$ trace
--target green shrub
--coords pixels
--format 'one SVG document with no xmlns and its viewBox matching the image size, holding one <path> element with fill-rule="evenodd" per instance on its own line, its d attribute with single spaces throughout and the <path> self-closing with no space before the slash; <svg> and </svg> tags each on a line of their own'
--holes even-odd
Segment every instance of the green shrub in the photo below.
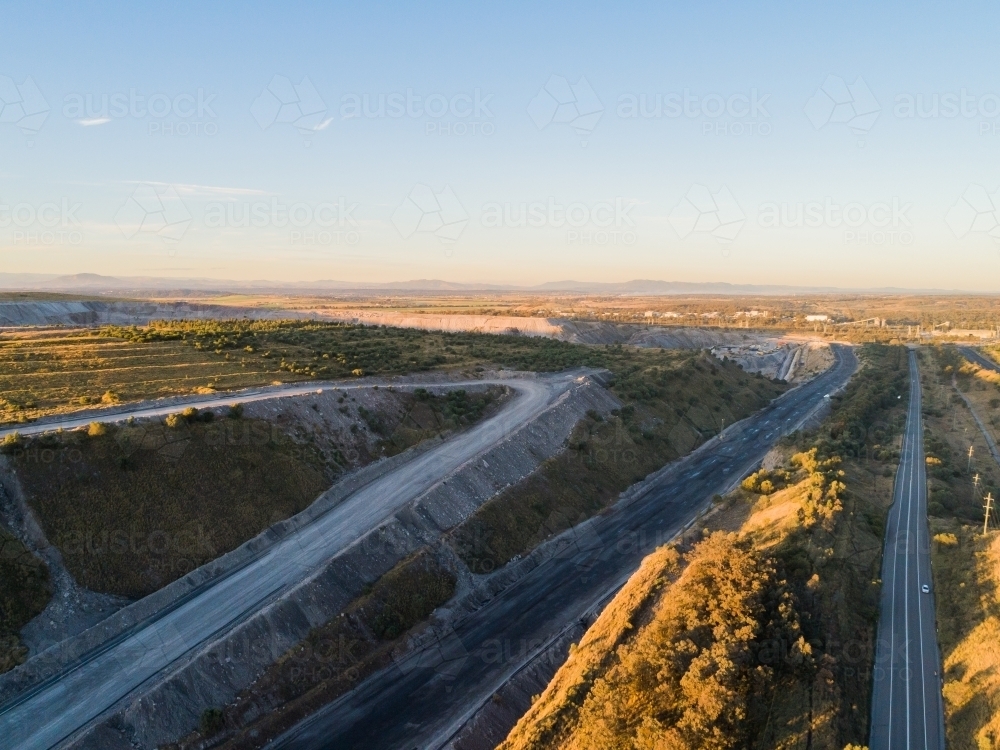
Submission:
<svg viewBox="0 0 1000 750">
<path fill-rule="evenodd" d="M 22 439 L 20 433 L 14 432 L 9 434 L 0 439 L 0 453 L 8 454 L 13 453 L 22 445 Z"/>
<path fill-rule="evenodd" d="M 200 718 L 199 731 L 205 737 L 211 737 L 219 733 L 224 727 L 224 718 L 222 710 L 217 708 L 208 708 L 203 711 Z"/>
</svg>

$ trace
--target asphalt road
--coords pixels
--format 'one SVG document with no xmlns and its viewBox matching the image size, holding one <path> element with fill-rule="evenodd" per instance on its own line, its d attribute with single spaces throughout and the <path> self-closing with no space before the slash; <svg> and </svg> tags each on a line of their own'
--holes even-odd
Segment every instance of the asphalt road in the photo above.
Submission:
<svg viewBox="0 0 1000 750">
<path fill-rule="evenodd" d="M 869 747 L 873 750 L 941 750 L 945 748 L 939 653 L 936 634 L 933 592 L 922 594 L 922 585 L 932 586 L 926 504 L 926 474 L 921 407 L 921 390 L 916 354 L 912 349 L 909 354 L 910 390 L 906 429 L 886 532 L 882 574 L 882 596 L 873 684 L 871 733 Z"/>
<path fill-rule="evenodd" d="M 611 596 L 637 568 L 643 558 L 691 522 L 714 494 L 723 492 L 751 470 L 782 435 L 797 428 L 822 402 L 825 395 L 845 385 L 858 364 L 851 349 L 835 345 L 836 364 L 816 379 L 783 395 L 761 412 L 729 429 L 675 465 L 647 493 L 594 518 L 573 531 L 573 542 L 460 622 L 435 647 L 420 651 L 364 681 L 360 686 L 294 727 L 268 747 L 319 750 L 330 748 L 440 748 L 462 725 L 514 672 L 570 626 Z"/>
<path fill-rule="evenodd" d="M 965 357 L 972 362 L 982 367 L 996 372 L 1000 372 L 1000 366 L 991 359 L 974 348 L 970 347 L 958 347 L 958 351 Z"/>
<path fill-rule="evenodd" d="M 279 542 L 244 567 L 207 584 L 179 606 L 146 621 L 140 628 L 84 657 L 58 675 L 0 709 L 0 745 L 21 750 L 42 750 L 53 746 L 89 722 L 135 688 L 213 636 L 237 624 L 281 592 L 297 584 L 370 529 L 530 421 L 581 380 L 579 371 L 536 379 L 490 379 L 452 383 L 448 386 L 505 384 L 519 393 L 497 414 L 366 485 L 310 524 Z M 151 417 L 155 413 L 138 406 L 131 414 Z M 284 396 L 296 391 L 294 386 L 281 390 Z M 233 403 L 233 396 L 219 399 L 224 403 Z M 117 420 L 129 416 L 129 412 L 113 416 Z M 314 383 L 305 392 L 317 391 Z"/>
</svg>

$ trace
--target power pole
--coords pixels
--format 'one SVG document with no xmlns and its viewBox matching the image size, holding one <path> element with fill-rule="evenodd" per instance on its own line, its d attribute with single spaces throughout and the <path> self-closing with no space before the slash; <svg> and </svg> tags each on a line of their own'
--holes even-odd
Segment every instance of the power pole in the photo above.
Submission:
<svg viewBox="0 0 1000 750">
<path fill-rule="evenodd" d="M 984 524 L 984 528 L 983 533 L 985 537 L 987 532 L 989 519 L 991 508 L 992 501 L 992 497 L 989 492 L 986 497 L 985 515 Z"/>
<path fill-rule="evenodd" d="M 974 446 L 970 445 L 968 455 L 969 459 L 968 466 L 968 470 L 972 471 L 971 470 L 971 462 L 974 452 Z"/>
</svg>

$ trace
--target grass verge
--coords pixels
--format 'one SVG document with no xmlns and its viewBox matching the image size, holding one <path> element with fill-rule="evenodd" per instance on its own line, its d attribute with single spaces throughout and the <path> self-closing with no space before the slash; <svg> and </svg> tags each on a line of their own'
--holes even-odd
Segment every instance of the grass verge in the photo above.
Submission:
<svg viewBox="0 0 1000 750">
<path fill-rule="evenodd" d="M 939 643 L 943 661 L 945 726 L 949 747 L 990 748 L 1000 746 L 1000 617 L 1000 537 L 994 529 L 983 535 L 983 495 L 990 491 L 997 498 L 1000 472 L 969 408 L 952 386 L 953 378 L 989 430 L 995 431 L 997 421 L 994 403 L 1000 394 L 992 374 L 966 361 L 952 347 L 936 347 L 923 353 L 925 400 L 925 444 L 927 451 L 932 565 Z M 973 447 L 971 461 L 967 451 Z"/>
</svg>

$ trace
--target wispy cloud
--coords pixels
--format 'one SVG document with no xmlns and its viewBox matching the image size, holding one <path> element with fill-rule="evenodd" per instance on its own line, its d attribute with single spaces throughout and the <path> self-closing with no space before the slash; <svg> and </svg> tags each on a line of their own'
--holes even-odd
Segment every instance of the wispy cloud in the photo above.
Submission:
<svg viewBox="0 0 1000 750">
<path fill-rule="evenodd" d="M 111 121 L 111 118 L 107 117 L 100 117 L 96 118 L 84 118 L 76 120 L 77 124 L 86 127 L 101 125 L 105 124 Z"/>
<path fill-rule="evenodd" d="M 255 189 L 178 183 L 170 183 L 139 180 L 141 181 L 125 181 L 126 184 L 139 185 L 152 185 L 158 187 L 173 187 L 178 194 L 194 197 L 210 197 L 232 195 L 266 196 L 275 194 L 268 191 Z"/>
</svg>

